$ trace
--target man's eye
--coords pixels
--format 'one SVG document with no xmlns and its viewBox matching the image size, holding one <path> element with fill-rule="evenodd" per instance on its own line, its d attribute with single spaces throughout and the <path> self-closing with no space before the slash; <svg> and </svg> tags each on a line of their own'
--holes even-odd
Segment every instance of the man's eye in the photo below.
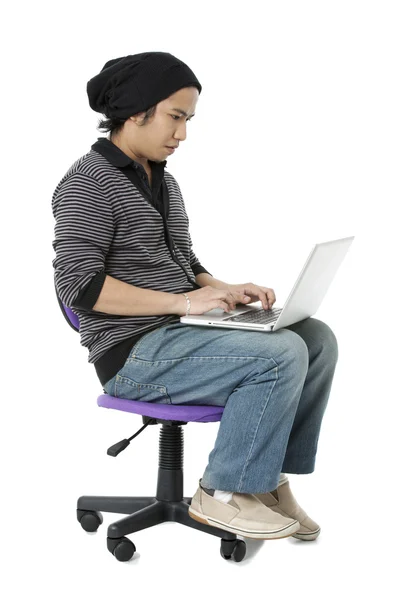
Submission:
<svg viewBox="0 0 400 600">
<path fill-rule="evenodd" d="M 180 117 L 175 115 L 171 115 L 173 119 L 179 119 Z M 190 119 L 192 118 L 188 119 L 186 120 L 188 121 L 192 120 Z"/>
</svg>

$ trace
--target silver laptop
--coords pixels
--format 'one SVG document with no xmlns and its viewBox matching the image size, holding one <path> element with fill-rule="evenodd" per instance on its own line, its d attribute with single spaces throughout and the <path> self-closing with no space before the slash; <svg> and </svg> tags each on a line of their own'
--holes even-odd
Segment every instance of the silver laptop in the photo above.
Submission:
<svg viewBox="0 0 400 600">
<path fill-rule="evenodd" d="M 236 308 L 228 313 L 221 308 L 216 308 L 199 315 L 182 316 L 179 321 L 194 325 L 241 329 L 256 331 L 275 331 L 312 316 L 318 309 L 355 236 L 315 244 L 282 309 L 273 306 L 271 310 L 265 310 L 262 306 L 248 305 L 240 303 L 236 304 Z"/>
</svg>

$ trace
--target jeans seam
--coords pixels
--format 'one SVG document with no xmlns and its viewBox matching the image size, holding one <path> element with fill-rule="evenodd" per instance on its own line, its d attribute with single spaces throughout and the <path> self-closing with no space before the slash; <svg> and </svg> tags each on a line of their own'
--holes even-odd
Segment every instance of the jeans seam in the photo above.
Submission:
<svg viewBox="0 0 400 600">
<path fill-rule="evenodd" d="M 274 368 L 277 376 L 275 380 L 269 395 L 265 403 L 258 422 L 256 428 L 250 448 L 241 474 L 238 486 L 238 490 L 240 493 L 242 483 L 243 481 L 245 472 L 250 459 L 251 454 L 254 446 L 255 440 L 257 435 L 261 420 L 269 403 L 270 398 L 274 390 L 276 383 L 279 379 L 279 367 L 278 365 Z"/>
<path fill-rule="evenodd" d="M 248 360 L 259 359 L 263 360 L 272 361 L 276 366 L 277 368 L 278 364 L 272 357 L 252 356 L 234 356 L 230 355 L 210 356 L 184 356 L 179 358 L 171 359 L 164 359 L 152 361 L 137 357 L 132 355 L 132 358 L 127 359 L 126 363 L 135 362 L 135 361 L 149 364 L 150 365 L 162 363 L 171 363 L 194 359 L 199 360 L 217 360 L 221 359 L 226 360 L 231 360 L 235 361 L 240 360 Z"/>
</svg>

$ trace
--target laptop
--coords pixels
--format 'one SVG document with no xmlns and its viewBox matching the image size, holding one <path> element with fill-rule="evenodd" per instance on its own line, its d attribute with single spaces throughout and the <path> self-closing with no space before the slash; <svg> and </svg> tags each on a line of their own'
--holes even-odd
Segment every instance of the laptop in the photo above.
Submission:
<svg viewBox="0 0 400 600">
<path fill-rule="evenodd" d="M 181 322 L 195 325 L 268 332 L 277 330 L 305 319 L 315 314 L 321 304 L 324 297 L 355 236 L 351 236 L 314 245 L 283 307 L 279 308 L 274 306 L 267 311 L 262 307 L 237 303 L 236 308 L 228 313 L 219 307 L 208 311 L 200 315 L 191 315 L 179 317 Z"/>
</svg>

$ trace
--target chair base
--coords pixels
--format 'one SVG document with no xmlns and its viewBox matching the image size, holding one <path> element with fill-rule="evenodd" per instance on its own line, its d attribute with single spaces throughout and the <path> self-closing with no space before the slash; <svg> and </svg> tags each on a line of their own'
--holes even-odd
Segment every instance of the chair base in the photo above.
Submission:
<svg viewBox="0 0 400 600">
<path fill-rule="evenodd" d="M 245 557 L 246 547 L 245 542 L 237 538 L 236 534 L 197 521 L 191 518 L 188 511 L 192 498 L 183 496 L 183 432 L 181 428 L 181 424 L 173 423 L 168 427 L 164 422 L 160 435 L 160 449 L 156 497 L 141 496 L 133 497 L 107 496 L 81 496 L 77 503 L 77 518 L 85 530 L 92 532 L 97 530 L 103 519 L 101 512 L 121 513 L 127 516 L 109 525 L 107 532 L 107 547 L 118 560 L 129 560 L 136 550 L 134 544 L 125 536 L 167 521 L 172 521 L 221 538 L 221 547 L 220 552 L 224 559 L 233 558 L 237 563 Z"/>
<path fill-rule="evenodd" d="M 183 469 L 169 470 L 158 468 L 157 496 L 153 497 L 144 496 L 140 497 L 98 496 L 82 496 L 78 499 L 77 508 L 78 521 L 86 511 L 92 511 L 120 513 L 127 516 L 109 525 L 107 533 L 108 538 L 119 538 L 167 521 L 173 521 L 227 540 L 236 540 L 236 535 L 218 528 L 203 524 L 196 521 L 189 516 L 188 511 L 192 498 L 183 496 Z"/>
</svg>

